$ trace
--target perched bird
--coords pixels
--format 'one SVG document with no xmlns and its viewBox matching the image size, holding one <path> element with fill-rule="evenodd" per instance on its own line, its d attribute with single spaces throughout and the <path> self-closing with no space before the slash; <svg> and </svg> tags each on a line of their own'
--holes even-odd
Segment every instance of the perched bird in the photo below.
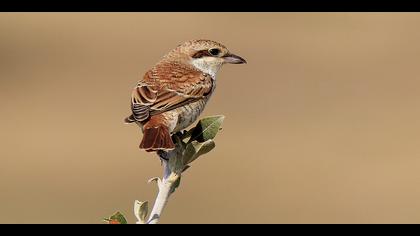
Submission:
<svg viewBox="0 0 420 236">
<path fill-rule="evenodd" d="M 132 114 L 124 120 L 127 123 L 137 123 L 141 128 L 143 132 L 143 137 L 139 147 L 149 152 L 162 150 L 167 151 L 176 148 L 171 135 L 186 128 L 196 121 L 214 91 L 216 84 L 216 75 L 223 64 L 241 64 L 246 63 L 245 59 L 229 52 L 228 48 L 217 42 L 209 40 L 191 40 L 180 45 L 171 51 L 144 75 L 132 92 L 131 105 Z"/>
</svg>

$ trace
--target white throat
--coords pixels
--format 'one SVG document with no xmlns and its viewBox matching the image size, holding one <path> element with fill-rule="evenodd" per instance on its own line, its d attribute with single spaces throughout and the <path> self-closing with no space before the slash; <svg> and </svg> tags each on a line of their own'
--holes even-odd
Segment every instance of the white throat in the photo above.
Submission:
<svg viewBox="0 0 420 236">
<path fill-rule="evenodd" d="M 193 66 L 197 68 L 199 70 L 212 76 L 213 79 L 217 78 L 216 77 L 217 72 L 219 71 L 222 65 L 223 64 L 211 58 L 200 58 L 198 59 L 194 59 L 192 62 Z"/>
</svg>

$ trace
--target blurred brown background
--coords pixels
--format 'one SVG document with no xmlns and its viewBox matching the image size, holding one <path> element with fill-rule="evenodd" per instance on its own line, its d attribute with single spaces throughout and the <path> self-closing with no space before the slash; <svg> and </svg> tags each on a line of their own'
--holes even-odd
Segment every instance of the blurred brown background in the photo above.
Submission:
<svg viewBox="0 0 420 236">
<path fill-rule="evenodd" d="M 217 137 L 215 150 L 193 164 L 164 212 L 162 223 L 420 223 L 420 29 L 420 14 L 409 13 L 188 13 L 0 13 L 0 20 L 0 163 L 0 223 L 101 223 L 102 218 L 120 210 L 134 223 L 132 206 L 135 199 L 153 201 L 156 191 L 156 185 L 146 183 L 147 179 L 161 175 L 160 163 L 154 156 L 137 149 L 142 134 L 135 125 L 126 125 L 121 121 L 129 112 L 130 91 L 141 76 L 168 51 L 183 41 L 202 38 L 217 40 L 248 60 L 248 65 L 226 65 L 218 76 L 218 87 L 203 116 L 219 114 L 226 115 L 223 131 Z"/>
</svg>

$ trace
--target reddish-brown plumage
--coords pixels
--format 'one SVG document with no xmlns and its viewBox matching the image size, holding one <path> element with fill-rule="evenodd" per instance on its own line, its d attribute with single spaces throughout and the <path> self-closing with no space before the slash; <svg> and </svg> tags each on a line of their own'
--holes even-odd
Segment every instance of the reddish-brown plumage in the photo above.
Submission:
<svg viewBox="0 0 420 236">
<path fill-rule="evenodd" d="M 167 150 L 174 149 L 175 145 L 172 140 L 169 129 L 168 121 L 166 119 L 161 113 L 157 115 L 151 116 L 149 120 L 143 125 L 143 129 L 144 137 L 141 142 L 139 147 L 142 149 L 146 149 L 148 152 L 160 150 Z"/>
<path fill-rule="evenodd" d="M 176 63 L 165 63 L 157 65 L 145 75 L 136 88 L 133 90 L 132 101 L 133 114 L 137 121 L 142 122 L 144 137 L 139 148 L 146 149 L 146 151 L 167 150 L 175 148 L 170 135 L 175 128 L 171 121 L 175 121 L 176 117 L 168 117 L 170 114 L 163 114 L 166 112 L 173 111 L 177 111 L 177 109 L 200 100 L 207 100 L 212 91 L 213 85 L 212 78 L 193 68 Z"/>
<path fill-rule="evenodd" d="M 157 64 L 144 75 L 143 79 L 138 82 L 137 86 L 133 89 L 131 102 L 132 114 L 124 120 L 128 123 L 135 122 L 142 128 L 144 135 L 139 147 L 147 151 L 168 150 L 174 149 L 175 146 L 171 138 L 171 134 L 186 128 L 194 122 L 203 110 L 207 102 L 215 88 L 215 75 L 222 65 L 228 58 L 222 56 L 227 55 L 232 55 L 224 46 L 216 42 L 208 40 L 193 40 L 180 45 L 169 53 Z M 217 48 L 220 55 L 212 57 L 206 50 Z"/>
</svg>

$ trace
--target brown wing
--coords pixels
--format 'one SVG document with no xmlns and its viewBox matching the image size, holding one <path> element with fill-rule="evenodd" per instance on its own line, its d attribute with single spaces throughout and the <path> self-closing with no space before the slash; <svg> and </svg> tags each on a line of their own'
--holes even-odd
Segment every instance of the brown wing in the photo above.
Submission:
<svg viewBox="0 0 420 236">
<path fill-rule="evenodd" d="M 158 65 L 147 73 L 134 89 L 132 95 L 132 108 L 133 118 L 137 121 L 143 121 L 149 118 L 150 115 L 154 115 L 177 108 L 200 99 L 211 93 L 213 84 L 211 76 L 203 73 L 190 67 L 177 64 L 166 64 Z"/>
</svg>

